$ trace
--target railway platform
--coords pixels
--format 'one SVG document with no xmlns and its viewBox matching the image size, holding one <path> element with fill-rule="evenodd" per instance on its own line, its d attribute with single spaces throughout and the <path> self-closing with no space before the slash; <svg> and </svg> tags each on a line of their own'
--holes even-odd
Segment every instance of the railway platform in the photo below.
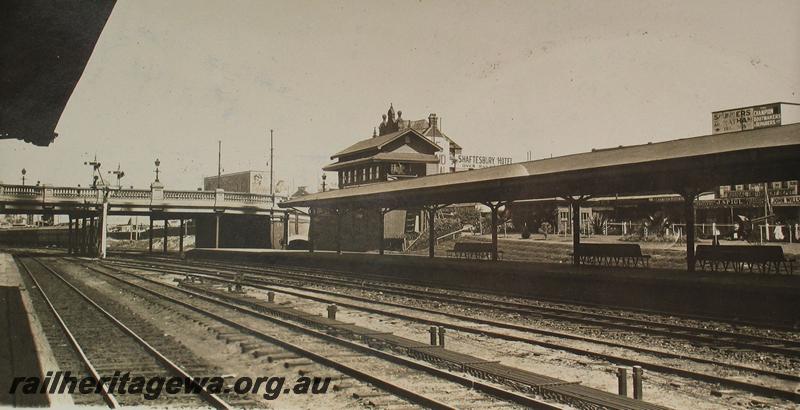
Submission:
<svg viewBox="0 0 800 410">
<path fill-rule="evenodd" d="M 575 266 L 568 264 L 541 263 L 510 261 L 480 262 L 447 258 L 431 258 L 407 255 L 381 255 L 365 253 L 351 253 L 261 250 L 253 249 L 196 249 L 187 253 L 187 258 L 231 260 L 263 264 L 290 265 L 325 269 L 356 277 L 381 276 L 392 281 L 498 293 L 546 299 L 664 312 L 702 317 L 728 318 L 743 321 L 789 327 L 800 327 L 800 275 L 791 275 L 726 272 L 687 272 L 682 270 L 629 268 L 608 266 Z"/>
<path fill-rule="evenodd" d="M 72 401 L 65 395 L 56 397 L 45 394 L 24 394 L 18 390 L 16 394 L 10 394 L 10 384 L 15 377 L 43 377 L 42 369 L 57 370 L 54 359 L 34 312 L 26 287 L 11 255 L 7 253 L 0 253 L 0 406 L 31 407 L 38 407 L 50 405 L 69 405 Z"/>
</svg>

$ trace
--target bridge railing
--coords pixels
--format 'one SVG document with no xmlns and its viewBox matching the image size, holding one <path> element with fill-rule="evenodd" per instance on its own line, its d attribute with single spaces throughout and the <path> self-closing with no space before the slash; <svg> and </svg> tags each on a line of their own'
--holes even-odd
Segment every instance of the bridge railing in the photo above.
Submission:
<svg viewBox="0 0 800 410">
<path fill-rule="evenodd" d="M 28 198 L 37 197 L 43 195 L 43 190 L 41 186 L 10 185 L 4 185 L 2 192 L 4 196 L 14 196 Z"/>
<path fill-rule="evenodd" d="M 222 190 L 210 191 L 165 190 L 159 185 L 155 185 L 149 189 L 112 189 L 108 191 L 108 198 L 111 206 L 118 204 L 128 207 L 132 206 L 149 207 L 157 203 L 159 207 L 174 205 L 181 206 L 185 204 L 194 207 L 219 209 L 232 208 L 257 208 L 270 209 L 272 204 L 270 195 L 233 192 L 226 192 Z M 66 205 L 80 203 L 84 205 L 89 204 L 100 204 L 103 200 L 105 190 L 91 187 L 56 187 L 45 185 L 29 186 L 0 184 L 0 203 L 4 202 L 8 203 L 18 201 L 27 204 L 56 205 L 60 203 Z"/>
<path fill-rule="evenodd" d="M 238 202 L 250 204 L 271 204 L 271 197 L 268 195 L 245 193 L 225 192 L 223 194 L 223 201 L 228 202 Z"/>
<path fill-rule="evenodd" d="M 215 192 L 209 191 L 164 191 L 164 200 L 191 200 L 195 201 L 199 200 L 214 201 L 215 199 Z"/>
<path fill-rule="evenodd" d="M 111 190 L 109 196 L 110 200 L 113 200 L 114 198 L 125 199 L 144 199 L 149 200 L 151 197 L 151 190 L 129 189 L 124 189 L 120 190 Z"/>
<path fill-rule="evenodd" d="M 50 188 L 52 191 L 50 195 L 54 198 L 96 198 L 98 194 L 98 190 L 91 188 L 77 187 L 79 188 L 69 187 L 52 187 L 44 186 L 42 189 L 46 196 Z"/>
</svg>

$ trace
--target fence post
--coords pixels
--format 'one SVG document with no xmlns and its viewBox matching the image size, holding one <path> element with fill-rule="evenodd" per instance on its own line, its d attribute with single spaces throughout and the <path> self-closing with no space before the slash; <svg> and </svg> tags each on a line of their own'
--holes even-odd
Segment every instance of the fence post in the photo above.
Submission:
<svg viewBox="0 0 800 410">
<path fill-rule="evenodd" d="M 633 366 L 633 390 L 634 399 L 639 400 L 643 400 L 643 386 L 642 382 L 643 374 L 643 370 L 641 366 Z"/>
<path fill-rule="evenodd" d="M 627 396 L 627 389 L 628 391 L 627 382 L 627 369 L 621 366 L 617 368 L 618 388 L 618 394 L 622 396 Z"/>
</svg>

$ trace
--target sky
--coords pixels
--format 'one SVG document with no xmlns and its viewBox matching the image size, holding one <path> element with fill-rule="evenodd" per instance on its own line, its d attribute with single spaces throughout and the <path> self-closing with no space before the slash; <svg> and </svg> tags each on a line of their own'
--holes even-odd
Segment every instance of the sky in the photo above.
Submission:
<svg viewBox="0 0 800 410">
<path fill-rule="evenodd" d="M 800 2 L 794 1 L 283 1 L 119 0 L 57 127 L 58 138 L 46 149 L 14 140 L 0 140 L 0 182 L 19 183 L 23 166 L 27 171 L 27 181 L 70 186 L 91 184 L 91 168 L 83 164 L 96 155 L 106 173 L 120 166 L 126 175 L 121 184 L 145 189 L 154 180 L 154 159 L 161 159 L 160 178 L 167 189 L 197 189 L 205 176 L 216 175 L 218 141 L 222 141 L 222 167 L 225 172 L 268 169 L 270 128 L 274 130 L 275 179 L 316 192 L 330 155 L 370 135 L 391 103 L 407 119 L 423 119 L 436 112 L 446 133 L 462 147 L 465 155 L 501 155 L 523 162 L 530 150 L 535 159 L 603 148 L 711 134 L 711 111 L 781 101 L 800 103 Z"/>
</svg>

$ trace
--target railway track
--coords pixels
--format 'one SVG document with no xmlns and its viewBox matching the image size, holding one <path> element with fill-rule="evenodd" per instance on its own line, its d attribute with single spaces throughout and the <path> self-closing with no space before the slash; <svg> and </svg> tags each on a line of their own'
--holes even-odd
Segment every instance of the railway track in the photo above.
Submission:
<svg viewBox="0 0 800 410">
<path fill-rule="evenodd" d="M 443 291 L 434 291 L 424 287 L 395 285 L 384 282 L 347 279 L 328 275 L 323 275 L 305 268 L 270 267 L 264 268 L 236 265 L 236 269 L 243 272 L 271 275 L 302 281 L 313 281 L 317 283 L 359 289 L 368 288 L 388 294 L 404 297 L 425 299 L 476 308 L 497 310 L 508 313 L 565 321 L 604 328 L 613 328 L 625 331 L 634 331 L 712 345 L 716 348 L 729 350 L 746 349 L 754 351 L 775 353 L 790 357 L 800 358 L 800 340 L 760 336 L 750 334 L 675 324 L 611 315 L 606 311 L 595 313 L 582 310 L 538 305 L 500 300 L 496 298 L 479 297 Z M 232 267 L 228 265 L 211 263 L 198 263 L 213 269 Z"/>
<path fill-rule="evenodd" d="M 53 269 L 35 259 L 18 259 L 18 263 L 32 282 L 80 361 L 82 369 L 75 369 L 75 377 L 91 376 L 97 381 L 105 377 L 111 378 L 118 372 L 130 372 L 133 377 L 162 377 L 167 378 L 176 376 L 188 381 L 195 378 L 186 370 L 177 364 L 174 356 L 170 357 L 146 341 L 144 337 L 153 337 L 153 334 L 139 335 L 113 314 Z M 118 394 L 107 382 L 101 384 L 98 390 L 103 402 L 110 408 L 125 406 L 177 406 L 212 407 L 224 409 L 232 408 L 228 401 L 207 391 L 204 386 L 196 386 L 198 393 L 162 394 L 154 398 L 141 393 Z M 239 400 L 238 405 L 247 404 Z"/>
<path fill-rule="evenodd" d="M 418 322 L 446 326 L 454 329 L 477 334 L 483 334 L 507 340 L 521 341 L 555 349 L 563 350 L 582 355 L 600 357 L 617 364 L 639 364 L 648 369 L 690 378 L 724 385 L 770 397 L 777 397 L 794 401 L 800 401 L 800 395 L 788 389 L 743 381 L 738 378 L 728 378 L 719 376 L 713 367 L 708 372 L 701 372 L 685 370 L 680 366 L 666 366 L 655 363 L 644 363 L 640 360 L 632 360 L 625 358 L 536 340 L 526 336 L 517 336 L 488 330 L 483 326 L 473 327 L 427 319 L 431 316 L 421 317 L 398 313 L 397 311 L 389 312 L 384 309 L 371 308 L 367 304 L 414 310 L 432 314 L 449 316 L 460 321 L 469 321 L 504 329 L 510 329 L 609 345 L 667 358 L 686 360 L 717 366 L 722 369 L 730 369 L 755 375 L 757 381 L 764 376 L 774 378 L 790 384 L 800 381 L 797 375 L 783 373 L 686 355 L 653 350 L 640 347 L 557 332 L 551 332 L 518 325 L 447 313 L 441 311 L 385 302 L 326 290 L 311 289 L 303 285 L 283 283 L 279 284 L 257 277 L 248 277 L 245 284 L 262 289 L 285 293 L 298 297 L 315 300 L 324 303 L 337 303 L 338 305 Z M 174 274 L 203 274 L 203 267 L 160 263 L 160 268 L 151 264 L 147 269 Z M 213 270 L 205 270 L 205 276 L 220 279 L 220 274 L 230 278 L 233 272 L 221 270 L 215 265 Z M 226 269 L 235 269 L 242 272 L 248 270 L 238 266 L 227 265 Z M 318 296 L 289 291 L 287 287 L 296 289 L 302 292 L 313 292 Z M 357 302 L 351 303 L 343 302 L 342 297 Z M 255 269 L 250 273 L 263 274 L 260 269 Z M 129 267 L 142 267 L 134 264 Z M 270 271 L 269 275 L 275 275 Z"/>
<path fill-rule="evenodd" d="M 245 303 L 220 300 L 220 291 L 209 298 L 216 299 L 215 303 L 241 310 L 248 309 L 275 310 L 274 314 L 282 317 L 287 315 L 302 323 L 324 328 L 324 334 L 345 332 L 359 339 L 369 340 L 380 345 L 391 345 L 393 350 L 401 350 L 410 356 L 439 364 L 449 363 L 447 367 L 451 370 L 455 369 L 513 386 L 517 388 L 522 385 L 530 387 L 521 391 L 538 393 L 545 397 L 555 398 L 577 408 L 660 408 L 652 404 L 627 398 L 552 378 L 514 369 L 488 361 L 436 348 L 422 343 L 340 322 L 329 323 L 329 319 L 325 319 L 315 315 L 289 308 L 252 301 Z M 473 389 L 490 391 L 502 398 L 509 394 L 518 395 L 507 390 L 493 390 L 492 385 L 468 378 L 458 383 L 469 383 Z M 161 281 L 154 280 L 113 267 L 104 265 L 105 268 L 124 274 L 160 287 L 169 286 Z M 455 377 L 453 373 L 429 368 L 425 370 L 436 372 L 442 377 Z M 187 294 L 191 294 L 193 302 L 199 298 L 198 293 L 185 289 L 180 290 Z M 370 350 L 370 355 L 382 355 L 381 351 Z M 413 365 L 406 360 L 402 359 L 406 365 Z M 284 322 L 284 326 L 296 326 Z M 94 266 L 88 268 L 97 271 Z M 294 311 L 290 315 L 287 310 Z M 518 375 L 511 378 L 510 374 Z"/>
<path fill-rule="evenodd" d="M 148 298 L 181 306 L 215 321 L 232 327 L 243 333 L 288 350 L 300 357 L 328 367 L 358 380 L 375 385 L 389 394 L 402 397 L 412 404 L 429 408 L 493 408 L 524 407 L 549 409 L 556 408 L 541 400 L 497 387 L 471 378 L 463 377 L 389 353 L 329 335 L 283 319 L 207 296 L 197 292 L 107 268 L 103 269 L 88 265 L 88 269 L 143 294 L 148 294 Z M 253 322 L 254 317 L 262 320 Z"/>
</svg>

